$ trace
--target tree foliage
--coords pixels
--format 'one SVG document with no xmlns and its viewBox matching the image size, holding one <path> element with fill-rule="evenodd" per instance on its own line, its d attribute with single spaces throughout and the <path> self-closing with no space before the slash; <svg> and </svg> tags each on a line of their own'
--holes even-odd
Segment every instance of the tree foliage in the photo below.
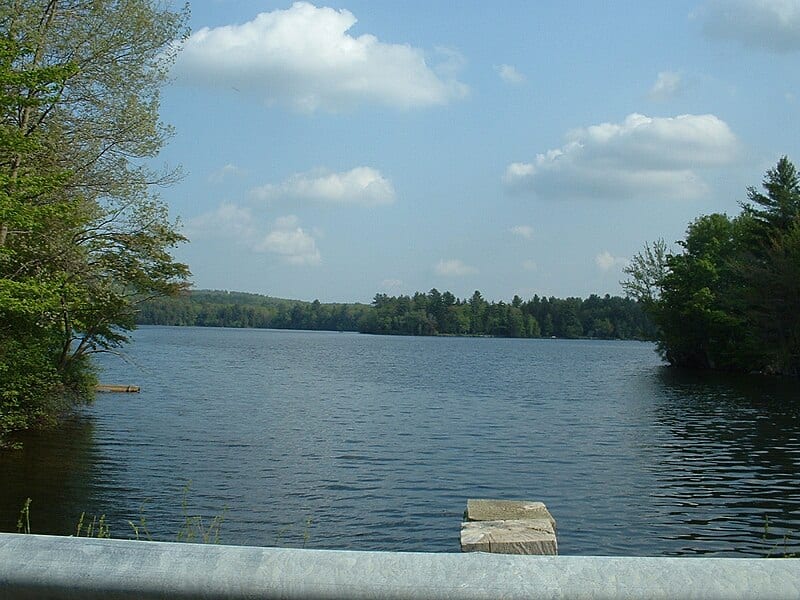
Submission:
<svg viewBox="0 0 800 600">
<path fill-rule="evenodd" d="M 666 261 L 667 253 L 667 244 L 662 238 L 650 244 L 646 244 L 643 250 L 632 257 L 631 262 L 622 270 L 631 277 L 621 285 L 628 296 L 649 305 L 659 300 L 661 293 L 661 286 L 667 267 Z"/>
<path fill-rule="evenodd" d="M 167 71 L 173 42 L 184 34 L 186 11 L 170 11 L 154 0 L 12 0 L 0 6 L 0 433 L 52 422 L 65 406 L 90 399 L 94 379 L 89 358 L 92 353 L 116 348 L 127 340 L 125 333 L 134 326 L 135 304 L 146 297 L 178 292 L 189 273 L 187 267 L 173 260 L 169 250 L 184 239 L 170 220 L 165 205 L 152 193 L 153 185 L 171 182 L 175 173 L 155 173 L 146 165 L 166 141 L 170 130 L 158 120 L 158 93 Z"/>
<path fill-rule="evenodd" d="M 659 328 L 659 349 L 670 363 L 685 367 L 742 371 L 761 371 L 795 375 L 800 373 L 800 198 L 800 185 L 794 165 L 784 156 L 765 176 L 763 192 L 749 187 L 741 214 L 733 218 L 720 214 L 701 216 L 689 225 L 685 239 L 679 242 L 680 252 L 666 254 L 661 261 L 648 247 L 626 271 L 630 279 L 623 284 L 630 297 L 653 299 L 645 305 Z M 659 295 L 648 294 L 651 289 L 658 289 Z"/>
</svg>

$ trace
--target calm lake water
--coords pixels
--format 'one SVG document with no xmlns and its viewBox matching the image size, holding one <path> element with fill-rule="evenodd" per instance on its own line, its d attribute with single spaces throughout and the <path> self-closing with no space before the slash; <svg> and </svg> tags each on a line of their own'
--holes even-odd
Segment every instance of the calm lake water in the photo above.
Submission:
<svg viewBox="0 0 800 600">
<path fill-rule="evenodd" d="M 0 529 L 13 530 L 24 499 L 31 496 L 31 528 L 38 533 L 70 533 L 83 513 L 109 516 L 112 535 L 129 538 L 142 513 L 154 539 L 174 539 L 183 521 L 184 488 L 187 514 L 210 518 L 224 511 L 222 543 L 350 549 L 458 551 L 459 524 L 468 497 L 544 500 L 557 520 L 562 554 L 621 555 L 761 555 L 800 551 L 800 406 L 798 381 L 767 378 L 680 374 L 662 366 L 649 343 L 630 342 L 390 337 L 295 331 L 145 327 L 136 332 L 126 360 L 103 356 L 103 382 L 141 385 L 141 394 L 104 394 L 58 432 L 24 436 L 24 451 L 0 454 Z"/>
</svg>

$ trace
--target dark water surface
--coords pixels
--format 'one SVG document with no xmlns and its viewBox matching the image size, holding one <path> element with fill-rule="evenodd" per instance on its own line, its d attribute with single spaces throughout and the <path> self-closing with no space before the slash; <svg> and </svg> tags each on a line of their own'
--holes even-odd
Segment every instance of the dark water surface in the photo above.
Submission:
<svg viewBox="0 0 800 600">
<path fill-rule="evenodd" d="M 82 512 L 108 515 L 113 536 L 130 537 L 141 512 L 155 539 L 174 539 L 183 521 L 182 492 L 189 481 L 187 514 L 210 518 L 225 510 L 222 543 L 352 549 L 457 551 L 461 515 L 469 497 L 521 498 L 545 501 L 558 522 L 560 551 L 565 554 L 620 555 L 762 555 L 800 551 L 800 390 L 797 382 L 752 376 L 687 375 L 662 367 L 650 344 L 626 342 L 391 337 L 288 331 L 144 327 L 127 350 L 128 362 L 105 356 L 103 382 L 141 385 L 141 394 L 104 394 L 60 431 L 23 437 L 23 451 L 0 454 L 0 528 L 13 531 L 24 498 L 31 496 L 31 526 L 35 533 L 70 533 Z"/>
</svg>

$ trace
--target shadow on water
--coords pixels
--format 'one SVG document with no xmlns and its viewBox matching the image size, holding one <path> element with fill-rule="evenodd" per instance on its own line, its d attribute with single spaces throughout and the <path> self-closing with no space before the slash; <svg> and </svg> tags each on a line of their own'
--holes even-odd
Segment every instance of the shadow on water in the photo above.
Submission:
<svg viewBox="0 0 800 600">
<path fill-rule="evenodd" d="M 79 517 L 88 505 L 93 481 L 102 475 L 99 458 L 94 441 L 94 425 L 91 419 L 85 416 L 75 416 L 56 429 L 36 432 L 28 432 L 16 438 L 24 445 L 21 450 L 0 452 L 0 471 L 4 483 L 0 488 L 0 531 L 16 532 L 19 512 L 27 498 L 31 498 L 30 517 L 32 533 L 65 535 L 74 533 Z"/>
<path fill-rule="evenodd" d="M 686 523 L 686 531 L 676 536 L 673 532 L 663 539 L 670 542 L 668 554 L 714 553 L 760 555 L 800 551 L 800 515 L 798 481 L 800 477 L 800 387 L 797 380 L 762 376 L 691 372 L 662 367 L 653 374 L 660 393 L 653 394 L 654 402 L 653 420 L 660 450 L 652 468 L 658 480 L 658 495 L 653 501 L 669 520 Z"/>
</svg>

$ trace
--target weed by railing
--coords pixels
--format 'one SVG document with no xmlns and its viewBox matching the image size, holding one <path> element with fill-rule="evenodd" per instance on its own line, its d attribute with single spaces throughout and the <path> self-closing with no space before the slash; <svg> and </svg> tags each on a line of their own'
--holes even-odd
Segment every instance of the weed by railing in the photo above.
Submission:
<svg viewBox="0 0 800 600">
<path fill-rule="evenodd" d="M 189 497 L 191 486 L 191 481 L 183 487 L 181 505 L 182 520 L 175 536 L 176 541 L 188 543 L 220 544 L 222 527 L 228 508 L 224 507 L 221 513 L 217 514 L 210 519 L 199 514 L 193 514 L 190 510 Z M 112 534 L 110 524 L 105 514 L 88 517 L 86 512 L 82 512 L 76 525 L 74 537 L 113 538 Z M 132 532 L 132 539 L 138 541 L 155 541 L 145 514 L 145 506 L 149 500 L 145 500 L 140 507 L 137 521 L 129 519 L 126 521 Z M 31 498 L 27 498 L 20 511 L 17 523 L 17 533 L 31 534 Z M 312 517 L 306 517 L 302 533 L 302 548 L 306 548 L 311 536 Z M 280 547 L 283 536 L 293 528 L 294 524 L 288 524 L 276 533 L 274 545 Z"/>
<path fill-rule="evenodd" d="M 210 523 L 206 523 L 201 515 L 190 516 L 188 512 L 188 495 L 191 481 L 184 488 L 181 506 L 183 519 L 183 522 L 178 531 L 177 537 L 177 541 L 184 542 L 195 543 L 199 541 L 205 543 L 220 544 L 220 530 L 228 507 L 224 507 L 222 513 L 215 516 Z"/>
<path fill-rule="evenodd" d="M 190 514 L 188 498 L 191 487 L 191 481 L 184 485 L 181 504 L 182 520 L 175 538 L 179 542 L 219 544 L 221 540 L 221 529 L 227 509 L 225 506 L 222 513 L 216 515 L 209 521 L 201 515 Z M 86 512 L 82 512 L 78 519 L 74 537 L 112 538 L 109 522 L 105 514 L 88 517 Z M 146 501 L 140 506 L 138 522 L 127 520 L 128 524 L 131 528 L 134 540 L 144 540 L 153 541 L 144 510 Z M 17 522 L 17 533 L 31 534 L 31 498 L 27 498 L 21 508 Z"/>
<path fill-rule="evenodd" d="M 30 510 L 31 498 L 27 498 L 23 505 L 18 518 L 17 525 L 17 533 L 31 534 L 30 521 Z"/>
<path fill-rule="evenodd" d="M 784 533 L 782 540 L 780 540 L 776 541 L 773 547 L 767 551 L 765 558 L 771 558 L 775 557 L 784 558 L 796 558 L 800 557 L 797 553 L 788 551 L 789 543 L 789 535 Z M 764 531 L 762 538 L 765 542 L 769 543 L 769 516 L 765 514 Z M 781 544 L 782 541 L 783 547 L 783 554 L 775 556 L 773 554 L 777 551 Z"/>
<path fill-rule="evenodd" d="M 75 537 L 100 538 L 111 539 L 110 531 L 110 527 L 104 514 L 99 517 L 93 515 L 91 522 L 85 522 L 85 512 L 82 512 L 77 525 Z"/>
<path fill-rule="evenodd" d="M 307 544 L 310 539 L 310 529 L 313 521 L 311 517 L 307 517 L 304 526 L 302 534 L 303 543 L 302 544 L 302 548 L 306 548 Z M 281 538 L 293 528 L 294 524 L 288 524 L 277 531 L 275 542 L 275 546 L 280 547 Z"/>
</svg>

